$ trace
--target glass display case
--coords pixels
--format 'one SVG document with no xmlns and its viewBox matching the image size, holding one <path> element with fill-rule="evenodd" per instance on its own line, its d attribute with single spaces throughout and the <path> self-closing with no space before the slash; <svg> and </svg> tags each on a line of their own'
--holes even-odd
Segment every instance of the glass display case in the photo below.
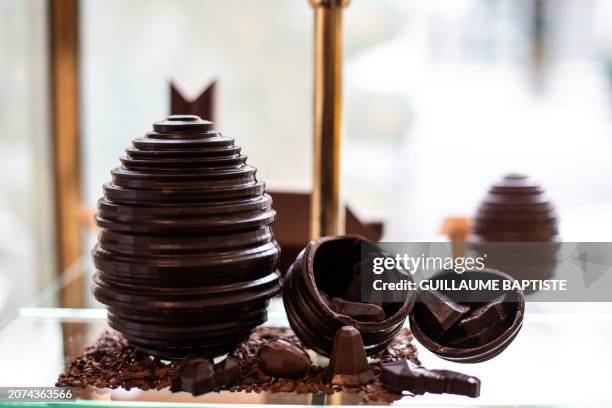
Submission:
<svg viewBox="0 0 612 408">
<path fill-rule="evenodd" d="M 459 396 L 426 394 L 422 396 L 406 396 L 393 405 L 451 406 L 583 406 L 610 405 L 612 398 L 608 385 L 607 365 L 612 361 L 612 350 L 609 346 L 609 340 L 612 335 L 612 306 L 606 303 L 576 304 L 528 303 L 523 328 L 515 340 L 504 353 L 487 362 L 472 364 L 453 363 L 441 359 L 417 344 L 419 358 L 425 367 L 455 370 L 479 377 L 482 382 L 481 396 L 475 399 Z M 106 310 L 92 299 L 87 300 L 91 307 L 75 308 L 56 307 L 54 300 L 59 289 L 68 282 L 64 280 L 55 282 L 44 290 L 28 305 L 19 309 L 19 313 L 0 329 L 0 359 L 3 369 L 0 373 L 0 384 L 6 387 L 52 387 L 63 369 L 88 346 L 93 344 L 100 334 L 107 329 Z M 76 403 L 83 406 L 125 406 L 139 402 L 163 406 L 180 406 L 184 404 L 197 404 L 201 406 L 229 406 L 270 404 L 285 405 L 364 405 L 363 396 L 358 393 L 341 392 L 332 395 L 285 393 L 214 392 L 196 397 L 184 392 L 172 393 L 168 388 L 158 391 L 90 388 L 75 391 Z M 276 298 L 270 303 L 268 326 L 288 326 L 281 299 Z M 71 269 L 69 279 L 84 273 L 87 267 L 78 263 Z M 325 358 L 319 357 L 316 363 L 326 365 Z M 370 401 L 370 406 L 382 403 Z"/>
</svg>

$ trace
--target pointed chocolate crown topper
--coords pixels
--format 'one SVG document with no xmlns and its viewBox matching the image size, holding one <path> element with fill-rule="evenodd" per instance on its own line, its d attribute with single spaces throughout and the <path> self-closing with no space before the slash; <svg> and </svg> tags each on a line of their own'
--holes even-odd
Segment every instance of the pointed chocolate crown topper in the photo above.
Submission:
<svg viewBox="0 0 612 408">
<path fill-rule="evenodd" d="M 216 120 L 216 89 L 217 81 L 213 81 L 199 96 L 192 100 L 186 99 L 173 82 L 170 83 L 171 93 L 171 115 L 195 115 L 214 123 Z"/>
<path fill-rule="evenodd" d="M 104 185 L 104 197 L 99 200 L 96 220 L 101 229 L 93 254 L 96 270 L 93 291 L 96 298 L 108 307 L 108 323 L 141 350 L 163 358 L 181 358 L 189 354 L 200 353 L 212 357 L 229 352 L 266 319 L 266 309 L 269 299 L 279 292 L 277 265 L 279 250 L 270 227 L 275 217 L 271 199 L 264 191 L 264 184 L 255 178 L 256 169 L 246 164 L 246 157 L 232 139 L 211 130 L 213 124 L 196 116 L 182 115 L 170 117 L 153 125 L 153 131 L 135 140 L 121 159 L 122 166 L 112 170 L 112 181 Z"/>
</svg>

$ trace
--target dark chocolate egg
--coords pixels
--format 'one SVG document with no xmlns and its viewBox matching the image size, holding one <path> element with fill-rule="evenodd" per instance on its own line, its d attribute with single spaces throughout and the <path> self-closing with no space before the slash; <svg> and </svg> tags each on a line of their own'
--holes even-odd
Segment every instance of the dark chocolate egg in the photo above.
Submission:
<svg viewBox="0 0 612 408">
<path fill-rule="evenodd" d="M 300 253 L 287 272 L 283 282 L 283 300 L 290 326 L 305 346 L 325 356 L 331 356 L 334 337 L 339 329 L 345 326 L 352 326 L 360 331 L 367 355 L 372 356 L 385 348 L 402 327 L 415 301 L 415 291 L 397 291 L 397 299 L 375 299 L 377 292 L 367 291 L 373 297 L 367 301 L 361 297 L 362 280 L 364 287 L 369 285 L 369 279 L 373 279 L 376 275 L 362 271 L 360 266 L 368 257 L 382 255 L 382 251 L 373 243 L 359 236 L 329 236 L 311 241 Z M 372 304 L 379 303 L 385 313 L 381 321 L 357 320 L 334 309 L 331 299 L 338 297 Z"/>
<path fill-rule="evenodd" d="M 255 327 L 265 322 L 268 300 L 279 292 L 277 265 L 280 251 L 270 228 L 275 216 L 271 199 L 264 191 L 264 184 L 255 177 L 256 169 L 246 164 L 246 157 L 232 139 L 212 130 L 212 124 L 195 116 L 176 115 L 153 125 L 153 131 L 135 140 L 121 160 L 122 166 L 112 170 L 112 181 L 104 185 L 104 197 L 99 200 L 96 221 L 101 230 L 93 255 L 96 271 L 93 288 L 94 296 L 108 307 L 108 323 L 141 350 L 163 358 L 181 358 L 194 353 L 217 356 L 228 352 L 251 334 Z"/>
<path fill-rule="evenodd" d="M 502 270 L 517 279 L 543 279 L 553 277 L 559 245 L 558 219 L 554 206 L 546 196 L 542 187 L 523 175 L 511 174 L 492 186 L 479 207 L 474 220 L 470 242 L 470 248 L 480 255 L 487 255 L 487 266 Z"/>
</svg>

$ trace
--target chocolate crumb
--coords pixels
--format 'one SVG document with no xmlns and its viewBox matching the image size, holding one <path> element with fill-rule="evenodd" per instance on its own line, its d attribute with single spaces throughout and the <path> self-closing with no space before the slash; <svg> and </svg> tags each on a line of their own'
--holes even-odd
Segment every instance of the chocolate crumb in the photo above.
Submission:
<svg viewBox="0 0 612 408">
<path fill-rule="evenodd" d="M 259 327 L 246 342 L 239 345 L 229 356 L 235 359 L 240 368 L 240 377 L 235 385 L 218 387 L 217 391 L 257 393 L 266 391 L 270 393 L 287 392 L 322 394 L 330 395 L 337 392 L 363 393 L 363 398 L 370 401 L 392 402 L 401 399 L 403 395 L 386 390 L 379 380 L 381 364 L 405 358 L 420 365 L 410 329 L 406 328 L 401 329 L 387 348 L 373 358 L 369 364 L 375 378 L 366 385 L 358 387 L 346 387 L 326 383 L 324 379 L 325 368 L 313 365 L 305 375 L 294 379 L 282 378 L 273 378 L 265 374 L 258 366 L 258 355 L 260 347 L 267 342 L 281 339 L 300 347 L 304 347 L 293 331 L 285 327 Z M 60 375 L 55 386 L 83 388 L 89 386 L 115 389 L 121 387 L 126 389 L 135 388 L 143 390 L 160 390 L 170 386 L 174 374 L 181 362 L 166 362 L 148 355 L 139 351 L 120 334 L 111 330 L 104 331 L 94 345 L 84 350 L 82 354 L 69 364 L 65 371 Z"/>
</svg>

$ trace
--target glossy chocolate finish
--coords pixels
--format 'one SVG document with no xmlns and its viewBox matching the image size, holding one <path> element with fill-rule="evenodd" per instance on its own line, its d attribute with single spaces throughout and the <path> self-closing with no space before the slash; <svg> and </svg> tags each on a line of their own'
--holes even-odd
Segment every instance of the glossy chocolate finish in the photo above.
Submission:
<svg viewBox="0 0 612 408">
<path fill-rule="evenodd" d="M 417 303 L 410 316 L 410 327 L 414 336 L 422 345 L 435 354 L 450 361 L 465 363 L 474 363 L 488 360 L 496 356 L 509 346 L 521 329 L 524 315 L 525 304 L 523 291 L 515 290 L 505 294 L 504 304 L 509 310 L 503 314 L 505 320 L 491 324 L 486 320 L 482 322 L 482 329 L 494 331 L 482 334 L 481 337 L 485 340 L 485 344 L 474 344 L 469 341 L 459 345 L 456 340 L 446 340 L 444 336 L 439 338 L 436 333 L 428 329 L 431 317 L 429 313 L 424 313 L 424 306 Z M 481 270 L 467 271 L 461 275 L 457 274 L 453 271 L 445 271 L 431 279 L 445 280 L 460 279 L 479 279 L 514 280 L 508 274 L 495 270 L 486 268 Z M 445 294 L 452 300 L 460 304 L 474 306 L 475 302 L 454 299 L 452 291 Z M 496 303 L 500 301 L 498 293 L 485 303 Z M 482 307 L 483 299 L 479 299 L 478 307 Z"/>
<path fill-rule="evenodd" d="M 472 239 L 476 242 L 552 242 L 558 240 L 558 223 L 556 213 L 552 204 L 545 195 L 543 188 L 523 175 L 511 174 L 506 176 L 499 182 L 493 185 L 478 209 L 474 222 Z"/>
<path fill-rule="evenodd" d="M 195 116 L 177 115 L 153 125 L 154 130 L 135 140 L 121 160 L 122 166 L 112 171 L 112 181 L 104 185 L 104 197 L 99 200 L 96 220 L 101 229 L 93 255 L 96 270 L 93 292 L 97 299 L 109 307 L 109 324 L 142 350 L 163 358 L 180 358 L 196 353 L 213 357 L 231 351 L 236 344 L 246 339 L 255 327 L 265 322 L 267 301 L 279 291 L 277 265 L 280 252 L 270 227 L 275 217 L 271 198 L 264 193 L 264 184 L 256 179 L 254 168 L 245 164 L 246 158 L 232 139 L 212 130 L 212 124 Z"/>
<path fill-rule="evenodd" d="M 415 295 L 412 290 L 402 297 L 402 302 L 384 304 L 385 320 L 374 322 L 358 321 L 335 311 L 324 297 L 326 292 L 331 297 L 342 296 L 349 288 L 352 282 L 354 265 L 361 261 L 361 244 L 376 248 L 373 243 L 361 237 L 355 236 L 330 236 L 311 241 L 301 252 L 289 269 L 283 283 L 283 300 L 290 325 L 296 334 L 306 346 L 325 356 L 331 355 L 334 336 L 342 326 L 354 326 L 361 334 L 367 355 L 373 355 L 385 348 L 402 326 L 414 303 Z"/>
<path fill-rule="evenodd" d="M 542 187 L 523 175 L 511 173 L 492 186 L 479 207 L 475 217 L 470 243 L 471 249 L 480 254 L 487 254 L 487 266 L 502 270 L 517 279 L 546 279 L 554 275 L 559 242 L 557 215 L 553 205 L 546 196 Z"/>
<path fill-rule="evenodd" d="M 366 384 L 375 377 L 368 363 L 361 336 L 358 330 L 351 326 L 345 326 L 338 330 L 334 339 L 333 348 L 329 364 L 325 376 L 326 380 L 331 384 L 338 384 L 347 386 L 356 387 Z"/>
<path fill-rule="evenodd" d="M 278 378 L 294 378 L 302 376 L 307 373 L 312 364 L 308 353 L 303 349 L 297 345 L 281 339 L 273 341 L 270 341 L 262 345 L 258 354 L 258 366 L 267 375 Z"/>
<path fill-rule="evenodd" d="M 380 379 L 387 389 L 396 392 L 408 391 L 416 395 L 421 395 L 427 392 L 440 394 L 445 393 L 463 395 L 475 398 L 480 395 L 480 381 L 478 378 L 449 370 L 429 370 L 404 359 L 382 365 Z"/>
</svg>

